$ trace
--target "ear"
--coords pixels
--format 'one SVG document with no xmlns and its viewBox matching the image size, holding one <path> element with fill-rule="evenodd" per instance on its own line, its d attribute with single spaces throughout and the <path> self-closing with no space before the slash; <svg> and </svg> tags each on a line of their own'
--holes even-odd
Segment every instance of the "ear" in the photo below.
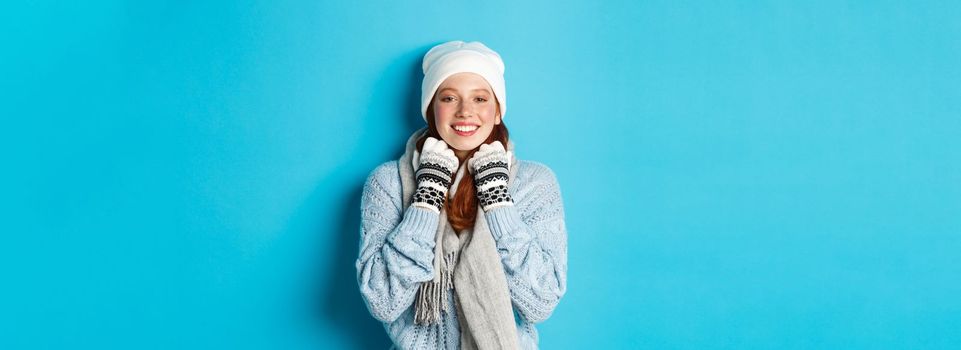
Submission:
<svg viewBox="0 0 961 350">
<path fill-rule="evenodd" d="M 501 122 L 501 116 L 499 112 L 496 116 L 496 118 L 495 125 L 499 125 Z"/>
</svg>

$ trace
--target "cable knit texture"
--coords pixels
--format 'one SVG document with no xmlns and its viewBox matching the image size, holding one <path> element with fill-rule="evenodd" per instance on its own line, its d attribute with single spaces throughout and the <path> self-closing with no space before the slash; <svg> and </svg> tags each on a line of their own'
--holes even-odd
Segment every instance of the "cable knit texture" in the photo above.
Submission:
<svg viewBox="0 0 961 350">
<path fill-rule="evenodd" d="M 402 212 L 401 180 L 396 159 L 382 164 L 370 173 L 365 182 L 361 203 L 361 219 L 359 256 L 356 265 L 358 282 L 362 296 L 371 314 L 383 324 L 396 349 L 458 349 L 460 345 L 460 330 L 455 309 L 442 313 L 440 322 L 432 326 L 414 324 L 414 299 L 420 283 L 433 279 L 435 234 L 439 222 L 439 214 L 423 207 L 411 206 Z M 545 164 L 520 159 L 517 178 L 508 186 L 515 205 L 496 207 L 484 213 L 503 263 L 518 331 L 519 343 L 522 349 L 537 349 L 538 333 L 534 325 L 549 318 L 566 290 L 567 256 L 567 236 L 560 190 L 554 173 Z M 454 291 L 446 292 L 449 303 L 456 303 Z"/>
</svg>

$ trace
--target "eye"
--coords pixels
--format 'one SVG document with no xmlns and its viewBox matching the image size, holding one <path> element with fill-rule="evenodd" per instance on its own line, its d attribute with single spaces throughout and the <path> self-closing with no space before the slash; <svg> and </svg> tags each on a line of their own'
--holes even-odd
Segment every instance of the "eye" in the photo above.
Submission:
<svg viewBox="0 0 961 350">
<path fill-rule="evenodd" d="M 453 97 L 451 96 L 444 96 L 446 97 L 442 97 L 441 100 L 443 102 L 447 102 L 452 101 Z"/>
<path fill-rule="evenodd" d="M 479 97 L 475 99 L 479 102 L 486 102 L 487 100 L 488 99 L 481 97 Z"/>
</svg>

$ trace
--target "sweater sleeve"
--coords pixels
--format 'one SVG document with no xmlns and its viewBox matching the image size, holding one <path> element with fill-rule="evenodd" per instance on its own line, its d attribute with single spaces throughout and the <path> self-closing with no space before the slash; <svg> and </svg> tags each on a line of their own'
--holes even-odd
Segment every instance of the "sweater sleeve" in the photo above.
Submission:
<svg viewBox="0 0 961 350">
<path fill-rule="evenodd" d="M 361 216 L 359 254 L 356 264 L 357 274 L 360 291 L 372 315 L 382 322 L 393 322 L 408 308 L 412 305 L 420 282 L 432 280 L 434 273 L 434 257 L 435 235 L 440 215 L 422 207 L 410 206 L 402 212 L 401 186 L 396 166 L 387 162 L 373 171 L 365 182 L 361 202 Z"/>
<path fill-rule="evenodd" d="M 512 301 L 522 317 L 532 323 L 542 322 L 549 317 L 566 291 L 567 255 L 567 236 L 560 190 L 555 176 L 551 170 L 542 164 L 536 170 L 528 186 L 518 189 L 515 205 L 494 208 L 484 214 L 489 224 L 504 266 Z"/>
</svg>

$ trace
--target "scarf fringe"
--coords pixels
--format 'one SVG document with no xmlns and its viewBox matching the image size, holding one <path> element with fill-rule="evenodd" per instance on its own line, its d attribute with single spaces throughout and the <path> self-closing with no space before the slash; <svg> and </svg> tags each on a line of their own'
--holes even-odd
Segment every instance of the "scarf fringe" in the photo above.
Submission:
<svg viewBox="0 0 961 350">
<path fill-rule="evenodd" d="M 449 252 L 444 256 L 442 264 L 439 282 L 433 280 L 422 283 L 419 288 L 415 307 L 416 311 L 415 316 L 415 323 L 422 325 L 431 325 L 439 322 L 441 309 L 445 312 L 449 312 L 450 308 L 449 301 L 447 297 L 447 291 L 454 288 L 453 281 L 453 271 L 457 261 L 457 252 Z"/>
</svg>

